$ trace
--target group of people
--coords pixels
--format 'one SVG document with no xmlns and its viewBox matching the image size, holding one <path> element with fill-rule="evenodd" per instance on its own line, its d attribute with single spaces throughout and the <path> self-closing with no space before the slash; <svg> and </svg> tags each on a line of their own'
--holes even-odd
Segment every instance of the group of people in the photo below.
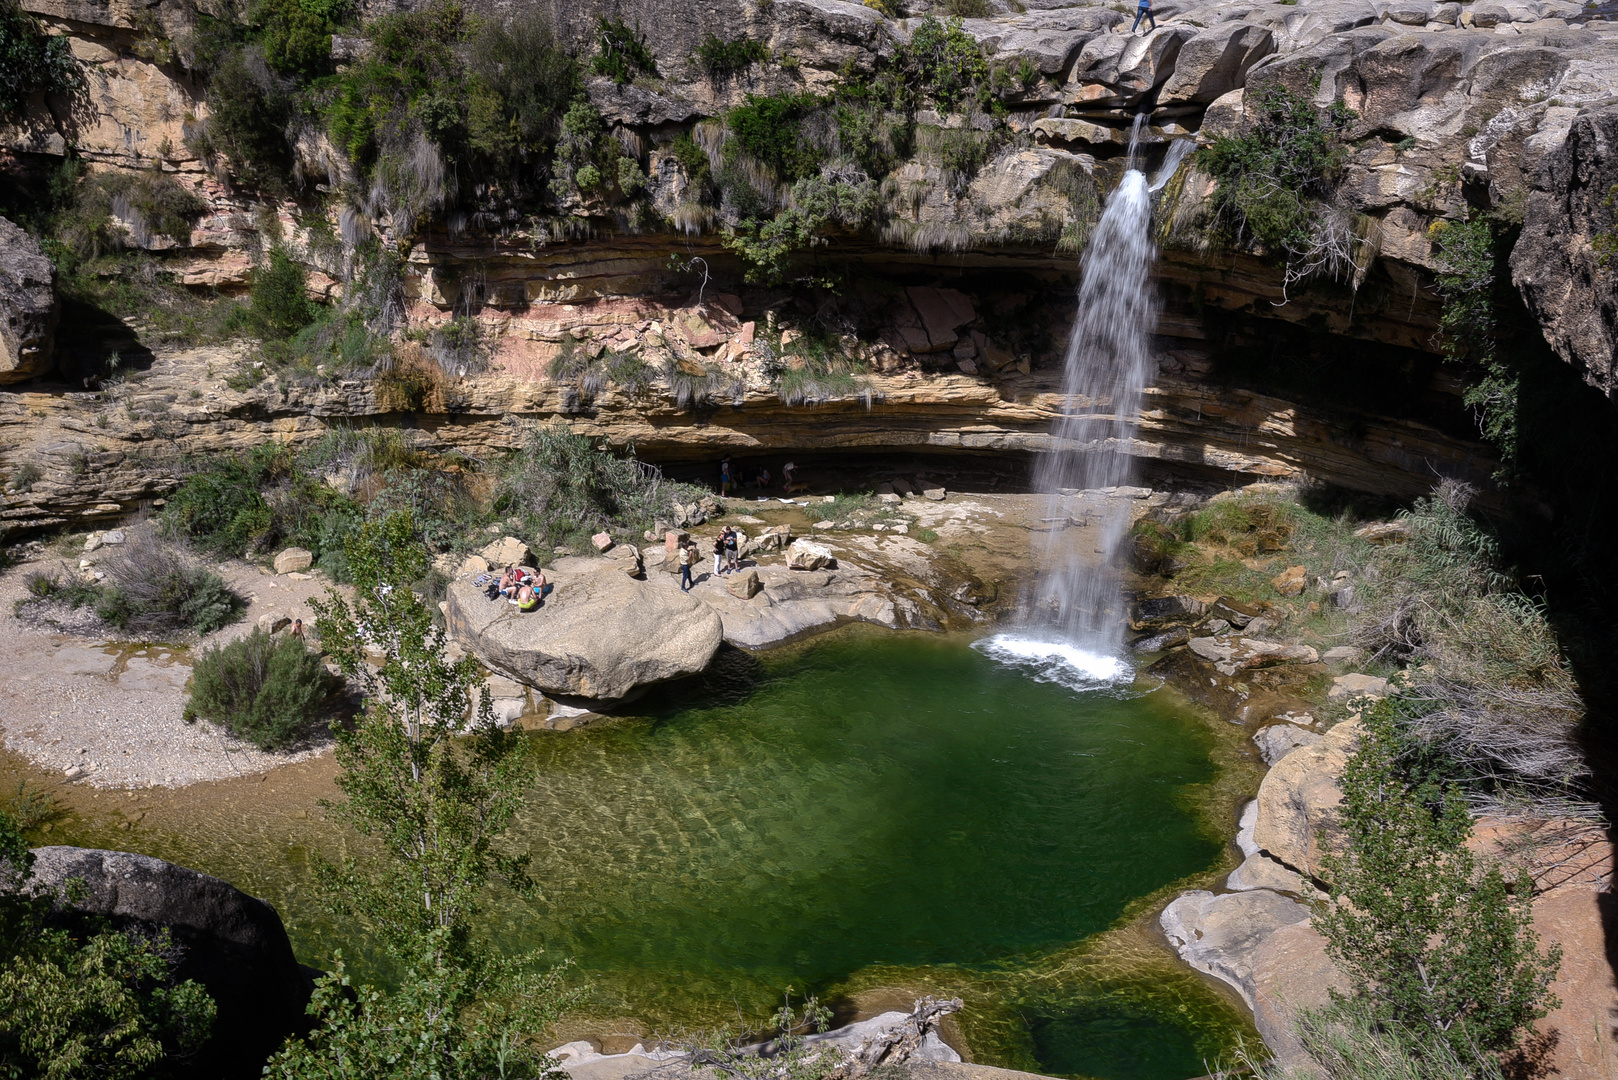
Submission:
<svg viewBox="0 0 1618 1080">
<path fill-rule="evenodd" d="M 551 588 L 542 570 L 516 565 L 507 565 L 497 582 L 491 581 L 488 587 L 487 594 L 490 600 L 504 598 L 524 612 L 536 609 Z"/>
<path fill-rule="evenodd" d="M 715 576 L 740 570 L 740 537 L 734 529 L 727 524 L 714 539 L 712 549 L 714 564 L 713 572 Z M 678 555 L 682 591 L 689 591 L 694 585 L 693 572 L 699 557 L 696 543 L 688 539 L 681 548 Z"/>
<path fill-rule="evenodd" d="M 727 454 L 720 462 L 720 497 L 727 495 L 732 487 L 740 491 L 743 486 L 740 473 L 733 465 L 730 458 Z M 774 478 L 768 467 L 760 463 L 751 486 L 758 491 L 763 491 L 769 488 Z M 793 475 L 796 469 L 795 463 L 787 462 L 782 468 L 783 490 L 789 494 L 795 489 Z"/>
</svg>

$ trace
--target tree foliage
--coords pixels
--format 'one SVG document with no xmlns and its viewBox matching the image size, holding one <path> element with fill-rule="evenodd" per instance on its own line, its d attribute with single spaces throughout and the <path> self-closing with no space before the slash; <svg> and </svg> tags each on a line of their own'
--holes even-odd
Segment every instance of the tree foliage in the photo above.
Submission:
<svg viewBox="0 0 1618 1080">
<path fill-rule="evenodd" d="M 1531 926 L 1532 882 L 1525 873 L 1509 879 L 1498 865 L 1483 865 L 1465 845 L 1473 827 L 1463 792 L 1436 769 L 1431 758 L 1399 735 L 1400 698 L 1392 698 L 1366 712 L 1363 740 L 1342 775 L 1341 845 L 1329 847 L 1322 864 L 1331 886 L 1331 900 L 1317 906 L 1315 924 L 1327 938 L 1328 952 L 1352 978 L 1355 991 L 1377 1020 L 1443 1039 L 1459 1053 L 1503 1050 L 1514 1046 L 1531 1022 L 1559 1004 L 1549 989 L 1562 957 L 1559 945 L 1542 954 Z"/>
<path fill-rule="evenodd" d="M 1440 267 L 1434 283 L 1442 300 L 1440 315 L 1440 341 L 1445 359 L 1469 366 L 1472 376 L 1463 395 L 1464 404 L 1475 411 L 1480 432 L 1497 447 L 1508 469 L 1515 465 L 1518 454 L 1517 440 L 1519 376 L 1508 364 L 1498 341 L 1496 305 L 1498 239 L 1489 219 L 1478 217 L 1466 222 L 1440 221 L 1431 228 Z"/>
<path fill-rule="evenodd" d="M 352 605 L 334 591 L 316 605 L 321 640 L 337 665 L 364 690 L 365 706 L 353 729 L 337 732 L 342 800 L 330 806 L 335 817 L 380 845 L 381 867 L 321 862 L 321 881 L 334 912 L 364 923 L 405 973 L 397 992 L 352 987 L 340 958 L 334 973 L 322 981 L 310 1008 L 319 1025 L 308 1039 L 292 1042 L 270 1062 L 267 1075 L 292 1080 L 363 1076 L 476 1080 L 542 1076 L 553 1064 L 529 1043 L 566 1003 L 559 970 L 539 971 L 534 956 L 498 957 L 473 934 L 485 888 L 498 880 L 526 895 L 532 891 L 524 857 L 505 856 L 495 846 L 516 811 L 531 767 L 523 737 L 497 728 L 476 661 L 447 659 L 445 631 L 435 625 L 429 605 L 408 586 L 426 574 L 427 556 L 408 513 L 362 525 L 346 550 L 355 585 Z"/>
<path fill-rule="evenodd" d="M 629 84 L 637 74 L 657 76 L 658 72 L 655 60 L 638 25 L 631 29 L 620 17 L 597 16 L 597 54 L 591 59 L 591 68 L 595 73 L 606 76 L 619 85 Z"/>
<path fill-rule="evenodd" d="M 1341 136 L 1355 115 L 1340 100 L 1321 110 L 1307 96 L 1275 82 L 1249 88 L 1244 104 L 1250 122 L 1241 134 L 1216 137 L 1211 146 L 1200 152 L 1199 164 L 1217 181 L 1215 204 L 1220 221 L 1237 242 L 1255 238 L 1271 251 L 1289 255 L 1308 251 L 1316 239 L 1322 199 L 1329 194 L 1346 161 L 1348 151 Z"/>
<path fill-rule="evenodd" d="M 33 856 L 11 817 L 0 811 L 0 1076 L 12 1080 L 127 1080 L 160 1075 L 202 1044 L 212 1025 L 216 1006 L 204 989 L 194 981 L 174 982 L 167 934 L 153 940 L 92 921 L 68 929 L 53 914 L 54 897 L 32 894 Z"/>
<path fill-rule="evenodd" d="M 29 98 L 36 94 L 59 95 L 69 98 L 76 106 L 86 99 L 88 85 L 78 60 L 71 53 L 68 37 L 46 35 L 32 15 L 24 10 L 16 0 L 0 0 L 0 122 L 8 123 L 22 117 Z"/>
</svg>

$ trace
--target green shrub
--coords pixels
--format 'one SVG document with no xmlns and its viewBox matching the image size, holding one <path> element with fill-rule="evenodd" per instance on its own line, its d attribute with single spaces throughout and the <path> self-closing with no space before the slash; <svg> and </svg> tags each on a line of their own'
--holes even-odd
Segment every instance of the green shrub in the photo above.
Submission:
<svg viewBox="0 0 1618 1080">
<path fill-rule="evenodd" d="M 1327 938 L 1327 950 L 1352 979 L 1355 993 L 1376 1020 L 1445 1042 L 1462 1055 L 1511 1049 L 1536 1020 L 1560 1003 L 1548 990 L 1562 959 L 1559 945 L 1542 954 L 1531 926 L 1533 883 L 1526 871 L 1509 880 L 1498 865 L 1481 866 L 1466 844 L 1473 828 L 1463 792 L 1436 768 L 1432 757 L 1415 752 L 1399 732 L 1401 714 L 1427 704 L 1396 697 L 1378 703 L 1366 712 L 1360 746 L 1344 770 L 1339 818 L 1342 841 L 1322 855 L 1323 872 L 1331 886 L 1331 901 L 1317 905 L 1313 922 Z"/>
<path fill-rule="evenodd" d="M 348 0 L 260 0 L 252 13 L 252 19 L 261 29 L 260 40 L 266 61 L 276 73 L 308 80 L 329 73 L 332 67 L 331 42 L 333 33 L 340 29 L 350 16 L 351 6 Z"/>
<path fill-rule="evenodd" d="M 1508 469 L 1516 463 L 1519 375 L 1509 367 L 1499 346 L 1496 316 L 1497 258 L 1498 239 L 1489 220 L 1479 217 L 1467 222 L 1438 222 L 1431 228 L 1440 267 L 1434 283 L 1441 297 L 1440 326 L 1443 353 L 1447 360 L 1468 365 L 1472 376 L 1462 398 L 1465 405 L 1476 412 L 1481 433 L 1497 448 Z"/>
<path fill-rule="evenodd" d="M 569 107 L 562 120 L 561 135 L 555 149 L 551 187 L 553 194 L 564 200 L 575 194 L 588 201 L 619 202 L 636 197 L 644 190 L 647 180 L 637 161 L 626 153 L 617 139 L 610 136 L 600 114 L 587 100 L 581 99 Z"/>
<path fill-rule="evenodd" d="M 769 167 L 783 180 L 790 181 L 809 175 L 817 170 L 824 155 L 821 150 L 802 137 L 802 122 L 806 116 L 821 106 L 821 101 L 815 95 L 806 92 L 768 96 L 748 94 L 744 104 L 730 111 L 725 120 L 733 139 L 727 145 L 727 150 L 733 145 Z"/>
<path fill-rule="evenodd" d="M 632 30 L 619 18 L 610 19 L 598 15 L 597 28 L 597 55 L 592 59 L 591 66 L 596 73 L 607 76 L 620 85 L 628 84 L 638 73 L 656 76 L 658 72 L 654 58 L 637 26 Z"/>
<path fill-rule="evenodd" d="M 271 248 L 265 260 L 254 270 L 247 314 L 251 324 L 260 336 L 272 342 L 290 339 L 315 321 L 319 308 L 307 295 L 307 271 L 279 245 Z"/>
<path fill-rule="evenodd" d="M 261 48 L 246 45 L 227 52 L 208 80 L 207 101 L 210 115 L 196 136 L 194 150 L 204 156 L 220 152 L 228 161 L 232 174 L 247 186 L 270 192 L 282 192 L 290 186 L 293 155 L 285 134 L 296 109 L 292 84 L 272 71 Z"/>
<path fill-rule="evenodd" d="M 712 80 L 721 81 L 731 78 L 755 64 L 764 62 L 769 56 L 768 49 L 760 42 L 747 38 L 728 40 L 722 39 L 710 32 L 700 44 L 693 59 L 697 66 Z"/>
<path fill-rule="evenodd" d="M 303 737 L 323 715 L 335 684 L 318 655 L 292 635 L 273 635 L 257 627 L 249 635 L 219 646 L 211 646 L 195 659 L 191 695 L 185 710 L 185 721 L 207 720 L 266 750 L 281 749 Z"/>
<path fill-rule="evenodd" d="M 673 502 L 692 503 L 706 494 L 702 489 L 665 480 L 659 470 L 629 457 L 619 457 L 559 425 L 532 428 L 525 437 L 521 450 L 507 459 L 500 469 L 491 508 L 495 514 L 519 517 L 537 547 L 583 538 L 606 527 L 639 535 L 659 517 L 669 518 Z"/>
<path fill-rule="evenodd" d="M 62 817 L 65 811 L 61 803 L 48 791 L 22 780 L 18 782 L 15 792 L 7 803 L 4 811 L 11 819 L 19 830 L 25 833 L 34 831 Z"/>
<path fill-rule="evenodd" d="M 706 153 L 689 133 L 681 133 L 669 148 L 684 170 L 692 185 L 699 189 L 707 183 L 711 174 L 711 165 Z"/>
<path fill-rule="evenodd" d="M 29 844 L 8 814 L 0 817 L 0 948 L 0 1061 L 10 1076 L 65 1080 L 92 1076 L 109 1080 L 128 1080 L 169 1074 L 201 1046 L 211 1030 L 216 1007 L 204 988 L 194 981 L 176 982 L 172 973 L 177 953 L 166 931 L 150 938 L 116 929 L 103 920 L 82 917 L 65 929 L 54 909 L 63 898 L 46 889 L 36 895 Z"/>
<path fill-rule="evenodd" d="M 32 15 L 22 9 L 17 0 L 0 0 L 0 123 L 8 123 L 22 117 L 29 98 L 36 94 L 56 95 L 68 98 L 76 108 L 87 101 L 88 85 L 79 62 L 71 53 L 68 37 L 46 35 Z"/>
<path fill-rule="evenodd" d="M 515 15 L 507 24 L 491 20 L 482 26 L 467 45 L 467 65 L 471 103 L 468 115 L 468 142 L 471 150 L 486 156 L 496 169 L 511 168 L 531 156 L 543 153 L 554 143 L 559 123 L 571 102 L 583 94 L 578 62 L 555 38 L 548 21 L 534 11 Z"/>
<path fill-rule="evenodd" d="M 906 51 L 905 59 L 913 69 L 923 91 L 945 111 L 953 111 L 988 85 L 989 67 L 977 42 L 962 29 L 959 17 L 941 21 L 929 15 L 916 27 Z"/>
<path fill-rule="evenodd" d="M 1329 194 L 1347 159 L 1348 149 L 1341 136 L 1356 114 L 1338 100 L 1324 110 L 1316 108 L 1309 96 L 1274 82 L 1248 90 L 1248 126 L 1241 135 L 1215 137 L 1211 146 L 1199 151 L 1199 165 L 1216 180 L 1215 207 L 1220 222 L 1238 242 L 1253 237 L 1273 252 L 1286 254 L 1310 251 L 1317 239 L 1321 199 Z"/>
<path fill-rule="evenodd" d="M 158 634 L 186 630 L 201 634 L 210 633 L 239 618 L 245 604 L 214 571 L 197 564 L 175 546 L 139 539 L 130 541 L 118 555 L 104 564 L 108 579 L 96 603 L 96 614 L 110 625 L 144 634 Z"/>
</svg>

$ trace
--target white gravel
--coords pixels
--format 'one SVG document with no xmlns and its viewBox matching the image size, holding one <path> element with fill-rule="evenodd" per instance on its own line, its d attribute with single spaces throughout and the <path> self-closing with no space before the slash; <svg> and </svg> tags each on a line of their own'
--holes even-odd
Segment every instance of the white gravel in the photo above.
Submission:
<svg viewBox="0 0 1618 1080">
<path fill-rule="evenodd" d="M 45 768 L 62 772 L 76 767 L 86 771 L 83 782 L 101 788 L 172 787 L 263 772 L 329 751 L 330 739 L 325 735 L 290 753 L 266 753 L 207 723 L 188 725 L 182 720 L 192 647 L 247 634 L 262 614 L 314 620 L 308 598 L 322 596 L 327 581 L 318 574 L 300 582 L 238 561 L 217 568 L 232 588 L 250 602 L 242 620 L 201 641 L 161 644 L 117 640 L 106 634 L 67 633 L 36 628 L 14 615 L 15 603 L 25 597 L 25 580 L 37 571 L 67 575 L 77 569 L 78 552 L 37 557 L 0 574 L 0 724 L 6 746 Z"/>
</svg>

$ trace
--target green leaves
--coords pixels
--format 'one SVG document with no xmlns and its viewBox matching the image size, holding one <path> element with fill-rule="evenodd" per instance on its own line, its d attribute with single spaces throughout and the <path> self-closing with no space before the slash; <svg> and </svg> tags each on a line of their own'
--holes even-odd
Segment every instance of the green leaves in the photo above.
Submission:
<svg viewBox="0 0 1618 1080">
<path fill-rule="evenodd" d="M 212 1026 L 216 1005 L 196 982 L 173 983 L 168 955 L 172 947 L 166 933 L 151 941 L 95 924 L 73 934 L 48 924 L 53 898 L 33 896 L 29 890 L 33 858 L 10 816 L 0 812 L 0 865 L 6 867 L 0 885 L 0 1076 L 10 1080 L 76 1080 L 87 1077 L 134 1080 L 200 1046 Z"/>
<path fill-rule="evenodd" d="M 70 52 L 68 37 L 46 35 L 32 15 L 24 11 L 15 0 L 0 0 L 0 122 L 11 122 L 22 116 L 30 97 L 37 94 L 66 96 L 77 106 L 87 99 L 87 83 L 78 61 Z"/>
<path fill-rule="evenodd" d="M 597 55 L 590 61 L 593 72 L 609 77 L 619 85 L 628 84 L 637 74 L 658 75 L 655 60 L 637 24 L 632 30 L 619 16 L 611 19 L 604 16 L 597 16 Z"/>
<path fill-rule="evenodd" d="M 274 636 L 260 628 L 242 638 L 204 650 L 195 660 L 190 696 L 184 713 L 188 723 L 201 718 L 222 726 L 265 750 L 277 749 L 293 742 L 321 716 L 334 685 L 319 656 L 291 635 Z"/>
<path fill-rule="evenodd" d="M 1561 960 L 1559 946 L 1542 955 L 1531 927 L 1532 881 L 1524 874 L 1509 880 L 1499 866 L 1482 866 L 1465 844 L 1473 827 L 1460 789 L 1434 770 L 1429 759 L 1411 753 L 1398 732 L 1402 713 L 1421 705 L 1395 697 L 1377 705 L 1365 714 L 1365 735 L 1342 777 L 1341 844 L 1330 847 L 1322 860 L 1332 899 L 1316 906 L 1315 924 L 1327 938 L 1329 954 L 1342 965 L 1379 1019 L 1435 1035 L 1463 1053 L 1474 1047 L 1494 1052 L 1512 1047 L 1530 1023 L 1559 1004 L 1548 989 Z"/>
<path fill-rule="evenodd" d="M 1200 152 L 1200 164 L 1219 182 L 1215 198 L 1218 211 L 1239 240 L 1253 236 L 1271 251 L 1283 253 L 1308 250 L 1318 214 L 1319 202 L 1343 168 L 1347 152 L 1340 136 L 1356 115 L 1339 101 L 1322 111 L 1304 94 L 1273 83 L 1249 89 L 1245 105 L 1252 122 L 1242 135 L 1217 137 L 1211 146 Z"/>
</svg>

